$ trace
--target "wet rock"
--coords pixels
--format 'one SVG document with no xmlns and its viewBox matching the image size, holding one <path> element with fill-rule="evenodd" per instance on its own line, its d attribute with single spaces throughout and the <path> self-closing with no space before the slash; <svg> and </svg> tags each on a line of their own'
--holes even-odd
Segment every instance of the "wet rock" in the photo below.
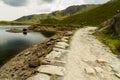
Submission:
<svg viewBox="0 0 120 80">
<path fill-rule="evenodd" d="M 50 80 L 50 76 L 49 76 L 46 74 L 39 73 L 35 75 L 25 80 Z"/>
<path fill-rule="evenodd" d="M 48 65 L 41 65 L 38 69 L 37 71 L 43 73 L 49 74 L 53 75 L 64 76 L 65 68 L 56 66 Z"/>
</svg>

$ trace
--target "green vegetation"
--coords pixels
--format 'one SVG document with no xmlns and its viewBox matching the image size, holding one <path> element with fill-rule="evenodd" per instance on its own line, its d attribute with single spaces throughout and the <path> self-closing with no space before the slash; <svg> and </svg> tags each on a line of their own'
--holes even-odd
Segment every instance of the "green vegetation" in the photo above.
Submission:
<svg viewBox="0 0 120 80">
<path fill-rule="evenodd" d="M 118 10 L 120 10 L 120 0 L 116 0 L 112 1 L 97 7 L 93 9 L 88 10 L 82 13 L 77 14 L 73 15 L 70 16 L 64 19 L 59 23 L 64 24 L 71 24 L 86 25 L 91 25 L 95 26 L 98 25 L 104 21 L 108 19 L 113 17 L 114 15 L 118 14 L 117 11 Z"/>
<path fill-rule="evenodd" d="M 112 30 L 104 30 L 103 32 L 99 33 L 97 33 L 95 34 L 98 39 L 102 42 L 109 46 L 110 48 L 113 52 L 114 53 L 118 55 L 120 55 L 120 37 L 116 36 L 113 32 Z"/>
<path fill-rule="evenodd" d="M 24 16 L 14 21 L 25 22 L 25 23 L 28 22 L 33 22 L 41 24 L 59 24 L 60 22 L 60 20 L 62 20 L 67 17 L 71 15 L 81 13 L 89 10 L 94 8 L 98 6 L 99 5 L 80 5 L 82 6 L 76 5 L 77 6 L 73 5 L 75 6 L 71 6 L 65 9 L 60 11 L 56 11 L 48 14 L 37 14 L 26 16 Z"/>
<path fill-rule="evenodd" d="M 31 23 L 33 22 L 29 23 L 31 22 L 23 22 L 11 21 L 0 21 L 0 25 L 28 25 L 35 24 L 37 23 Z"/>
</svg>

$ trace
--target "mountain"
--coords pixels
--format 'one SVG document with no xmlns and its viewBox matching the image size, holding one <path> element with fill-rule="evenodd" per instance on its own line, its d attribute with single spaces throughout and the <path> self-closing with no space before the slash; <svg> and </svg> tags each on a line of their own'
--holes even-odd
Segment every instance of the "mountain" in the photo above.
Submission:
<svg viewBox="0 0 120 80">
<path fill-rule="evenodd" d="M 115 15 L 119 13 L 120 11 L 119 12 L 120 8 L 120 0 L 113 0 L 109 2 L 99 6 L 93 9 L 86 11 L 82 13 L 80 13 L 73 15 L 67 17 L 62 20 L 61 20 L 59 24 L 69 24 L 84 25 L 98 25 L 108 19 L 113 17 Z"/>
<path fill-rule="evenodd" d="M 82 11 L 86 8 L 88 8 L 88 6 L 92 8 L 93 6 L 97 6 L 95 5 L 73 5 L 75 6 L 71 6 L 63 10 L 59 11 L 55 11 L 51 13 L 47 14 L 36 14 L 32 15 L 24 16 L 15 20 L 15 21 L 24 22 L 29 22 L 40 23 L 47 19 L 49 19 L 46 21 L 53 20 L 51 21 L 56 20 L 58 20 L 56 19 L 61 20 L 66 17 L 76 13 Z"/>
</svg>

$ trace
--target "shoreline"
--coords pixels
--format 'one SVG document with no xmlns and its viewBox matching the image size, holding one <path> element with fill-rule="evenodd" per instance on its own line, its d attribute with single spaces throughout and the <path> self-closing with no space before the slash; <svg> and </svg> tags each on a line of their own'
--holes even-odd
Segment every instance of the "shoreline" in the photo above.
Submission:
<svg viewBox="0 0 120 80">
<path fill-rule="evenodd" d="M 52 51 L 53 47 L 56 42 L 60 41 L 60 40 L 67 32 L 68 31 L 72 31 L 68 29 L 69 30 L 63 31 L 56 31 L 57 33 L 53 36 L 41 42 L 39 42 L 31 46 L 23 51 L 19 53 L 14 57 L 6 63 L 0 68 L 0 79 L 2 80 L 6 79 L 15 80 L 24 80 L 32 75 L 36 73 L 36 69 L 38 65 L 39 66 L 43 63 L 41 62 L 42 60 L 46 55 Z"/>
</svg>

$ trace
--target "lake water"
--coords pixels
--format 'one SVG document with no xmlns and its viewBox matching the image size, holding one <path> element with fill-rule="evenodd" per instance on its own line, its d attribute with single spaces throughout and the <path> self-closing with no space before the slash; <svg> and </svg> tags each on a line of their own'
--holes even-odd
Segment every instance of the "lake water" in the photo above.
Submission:
<svg viewBox="0 0 120 80">
<path fill-rule="evenodd" d="M 17 29 L 21 29 L 29 27 L 27 26 L 14 26 L 8 25 L 10 26 L 0 26 L 0 65 L 5 62 L 5 60 L 9 58 L 22 50 L 26 48 L 24 47 L 26 47 L 39 41 L 45 40 L 47 38 L 44 36 L 45 35 L 39 32 L 31 32 L 26 34 L 20 33 L 16 33 L 6 32 L 6 30 L 13 29 L 13 28 Z"/>
</svg>

